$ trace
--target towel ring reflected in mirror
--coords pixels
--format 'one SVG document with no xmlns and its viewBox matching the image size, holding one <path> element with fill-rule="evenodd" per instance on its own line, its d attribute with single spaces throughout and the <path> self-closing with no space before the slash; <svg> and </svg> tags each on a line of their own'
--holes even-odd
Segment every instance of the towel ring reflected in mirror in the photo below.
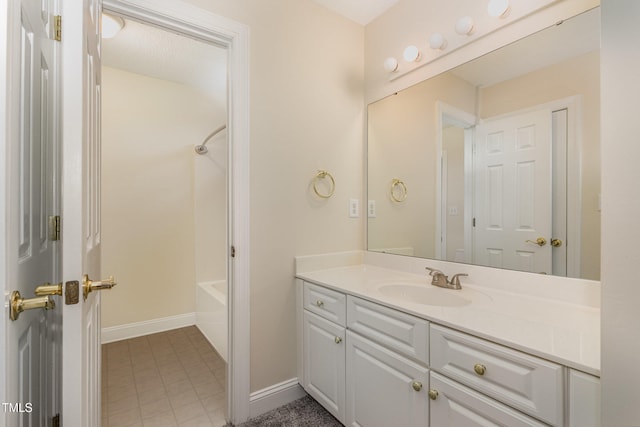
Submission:
<svg viewBox="0 0 640 427">
<path fill-rule="evenodd" d="M 390 195 L 393 201 L 400 203 L 405 201 L 407 197 L 407 188 L 404 182 L 398 178 L 394 178 L 392 181 L 390 191 Z"/>
<path fill-rule="evenodd" d="M 331 197 L 335 190 L 335 181 L 332 175 L 328 172 L 324 170 L 318 170 L 318 171 L 313 180 L 313 189 L 315 193 L 318 197 L 326 199 Z M 318 189 L 318 184 L 326 179 L 329 179 L 330 183 L 328 191 L 324 193 Z"/>
</svg>

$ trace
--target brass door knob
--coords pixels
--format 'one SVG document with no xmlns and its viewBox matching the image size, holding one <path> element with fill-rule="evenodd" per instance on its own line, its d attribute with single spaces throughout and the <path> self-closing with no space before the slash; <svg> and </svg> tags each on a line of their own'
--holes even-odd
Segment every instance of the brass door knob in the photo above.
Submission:
<svg viewBox="0 0 640 427">
<path fill-rule="evenodd" d="M 429 398 L 432 400 L 436 400 L 439 394 L 437 390 L 433 389 L 430 389 L 428 393 Z"/>
<path fill-rule="evenodd" d="M 557 239 L 553 238 L 550 243 L 552 247 L 558 247 L 562 246 L 563 243 L 561 239 Z"/>
<path fill-rule="evenodd" d="M 36 296 L 57 295 L 62 295 L 62 283 L 51 285 L 50 283 L 46 283 L 37 287 L 34 292 Z"/>
<path fill-rule="evenodd" d="M 421 391 L 421 390 L 423 386 L 421 382 L 415 381 L 412 384 L 413 389 L 416 391 Z"/>
<path fill-rule="evenodd" d="M 535 241 L 529 240 L 524 241 L 527 243 L 532 243 L 537 245 L 541 247 L 546 245 L 547 241 L 544 237 L 538 237 Z"/>
<path fill-rule="evenodd" d="M 341 343 L 343 339 L 341 337 L 337 336 L 334 339 L 334 340 L 336 344 L 340 344 Z"/>
<path fill-rule="evenodd" d="M 324 306 L 324 302 L 322 300 L 318 300 L 317 299 L 316 304 L 318 307 L 322 307 Z"/>
<path fill-rule="evenodd" d="M 83 278 L 83 285 L 82 283 L 83 290 L 83 294 L 85 301 L 91 291 L 96 291 L 101 290 L 110 289 L 117 285 L 112 275 L 107 280 L 97 281 L 90 280 L 88 275 L 85 274 Z"/>
<path fill-rule="evenodd" d="M 21 312 L 28 310 L 41 308 L 46 310 L 55 309 L 55 302 L 48 296 L 42 296 L 28 299 L 22 298 L 21 294 L 17 291 L 13 291 L 11 294 L 10 303 L 10 318 L 13 322 L 18 319 Z"/>
<path fill-rule="evenodd" d="M 475 363 L 474 368 L 475 373 L 481 376 L 485 374 L 486 370 L 486 368 L 484 365 L 480 364 L 476 364 Z"/>
</svg>

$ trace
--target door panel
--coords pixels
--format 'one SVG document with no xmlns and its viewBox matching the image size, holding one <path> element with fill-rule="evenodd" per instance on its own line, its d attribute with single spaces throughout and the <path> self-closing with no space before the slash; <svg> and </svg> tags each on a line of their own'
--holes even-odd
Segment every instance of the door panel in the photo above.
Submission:
<svg viewBox="0 0 640 427">
<path fill-rule="evenodd" d="M 60 262 L 59 243 L 52 240 L 49 234 L 49 218 L 58 214 L 60 191 L 58 154 L 59 144 L 56 123 L 58 117 L 56 108 L 58 80 L 57 72 L 59 48 L 51 37 L 51 25 L 54 2 L 46 0 L 15 0 L 6 6 L 8 27 L 7 36 L 7 104 L 6 121 L 8 194 L 3 202 L 7 217 L 7 251 L 5 261 L 7 267 L 6 294 L 18 291 L 23 299 L 33 298 L 36 287 L 46 283 L 60 283 Z M 59 296 L 49 296 L 59 308 L 52 310 L 32 309 L 20 313 L 16 320 L 8 320 L 8 310 L 3 310 L 6 339 L 6 382 L 2 383 L 4 400 L 9 406 L 3 408 L 3 417 L 7 425 L 50 425 L 52 417 L 60 411 L 60 329 L 61 321 Z"/>
<path fill-rule="evenodd" d="M 504 118 L 489 120 L 477 127 L 477 142 L 475 154 L 476 170 L 475 225 L 475 263 L 488 266 L 526 271 L 551 273 L 551 245 L 538 246 L 535 242 L 539 236 L 548 240 L 551 235 L 551 150 L 552 146 L 551 127 L 551 111 L 545 108 L 537 111 Z"/>
</svg>

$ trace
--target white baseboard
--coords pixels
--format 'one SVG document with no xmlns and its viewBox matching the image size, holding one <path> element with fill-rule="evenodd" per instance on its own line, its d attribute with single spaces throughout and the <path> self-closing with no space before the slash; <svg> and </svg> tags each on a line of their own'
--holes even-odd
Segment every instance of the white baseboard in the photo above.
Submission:
<svg viewBox="0 0 640 427">
<path fill-rule="evenodd" d="M 185 314 L 126 324 L 112 327 L 102 328 L 102 332 L 101 341 L 103 344 L 166 331 L 183 327 L 196 325 L 196 313 L 187 313 Z"/>
<path fill-rule="evenodd" d="M 249 417 L 253 418 L 278 407 L 284 405 L 300 398 L 304 397 L 306 393 L 299 383 L 297 378 L 293 378 L 283 382 L 252 393 L 250 394 L 249 411 Z"/>
</svg>

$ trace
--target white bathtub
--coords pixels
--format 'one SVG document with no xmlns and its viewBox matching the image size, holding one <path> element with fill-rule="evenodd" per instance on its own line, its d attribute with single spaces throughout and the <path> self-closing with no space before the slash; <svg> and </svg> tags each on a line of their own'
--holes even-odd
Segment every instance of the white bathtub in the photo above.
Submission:
<svg viewBox="0 0 640 427">
<path fill-rule="evenodd" d="M 226 362 L 227 360 L 228 338 L 227 285 L 227 280 L 219 280 L 221 281 L 205 282 L 198 283 L 196 289 L 196 325 Z"/>
</svg>

